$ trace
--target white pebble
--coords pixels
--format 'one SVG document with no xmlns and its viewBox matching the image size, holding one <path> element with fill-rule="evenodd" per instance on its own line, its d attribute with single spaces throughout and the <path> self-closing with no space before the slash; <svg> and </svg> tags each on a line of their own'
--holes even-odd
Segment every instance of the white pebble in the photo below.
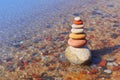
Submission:
<svg viewBox="0 0 120 80">
<path fill-rule="evenodd" d="M 115 66 L 117 66 L 119 65 L 115 62 L 113 62 L 114 67 Z"/>
<path fill-rule="evenodd" d="M 82 19 L 80 17 L 76 17 L 75 16 L 74 20 L 78 21 Z"/>
<path fill-rule="evenodd" d="M 111 62 L 107 62 L 107 66 L 113 66 L 113 63 Z"/>
<path fill-rule="evenodd" d="M 103 71 L 106 73 L 109 74 L 113 73 L 112 72 L 112 71 L 108 69 L 107 69 Z"/>
<path fill-rule="evenodd" d="M 106 59 L 107 61 L 112 62 L 116 59 L 114 58 L 110 58 Z"/>
<path fill-rule="evenodd" d="M 85 25 L 80 25 L 72 24 L 72 28 L 79 29 L 79 28 L 83 28 L 84 26 Z"/>
<path fill-rule="evenodd" d="M 71 29 L 71 32 L 74 33 L 83 33 L 84 31 L 84 29 Z"/>
</svg>

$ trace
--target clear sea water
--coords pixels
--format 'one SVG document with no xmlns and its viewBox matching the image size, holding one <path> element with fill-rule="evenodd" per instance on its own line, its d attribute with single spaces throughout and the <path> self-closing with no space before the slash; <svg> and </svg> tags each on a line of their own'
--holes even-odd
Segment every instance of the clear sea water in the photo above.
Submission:
<svg viewBox="0 0 120 80">
<path fill-rule="evenodd" d="M 0 55 L 3 54 L 8 53 L 9 55 L 10 51 L 9 49 L 10 47 L 9 45 L 5 46 L 5 45 L 10 43 L 17 39 L 19 41 L 23 40 L 21 36 L 28 38 L 32 33 L 32 35 L 38 33 L 42 30 L 42 31 L 46 31 L 45 27 L 49 27 L 49 28 L 54 26 L 57 27 L 63 26 L 62 23 L 67 23 L 65 22 L 69 20 L 69 18 L 74 16 L 73 14 L 77 15 L 78 14 L 82 11 L 80 8 L 81 7 L 85 7 L 85 4 L 89 3 L 92 0 L 79 0 L 81 1 L 75 0 L 55 0 L 0 0 Z M 67 16 L 68 20 L 66 18 Z M 80 10 L 77 10 L 78 9 Z"/>
<path fill-rule="evenodd" d="M 43 15 L 44 17 L 44 12 L 47 11 L 49 12 L 51 7 L 51 5 L 55 5 L 58 2 L 55 0 L 49 0 L 51 1 L 47 0 L 0 0 L 0 38 L 1 42 L 3 39 L 3 41 L 12 38 L 10 37 L 15 37 L 21 35 L 19 34 L 25 33 L 21 31 L 23 31 L 27 28 L 25 27 L 30 27 L 29 25 L 31 24 L 32 26 L 32 21 L 34 24 L 34 19 L 42 18 Z"/>
<path fill-rule="evenodd" d="M 68 11 L 78 7 L 81 5 L 83 5 L 91 0 L 79 0 L 81 1 L 76 0 L 72 1 L 74 0 L 65 1 L 67 0 L 0 0 L 0 42 L 3 41 L 9 41 L 11 39 L 21 36 L 21 34 L 31 33 L 34 29 L 40 30 L 40 29 L 45 27 L 47 26 L 46 23 L 53 20 L 53 22 L 58 20 L 59 21 L 59 17 L 58 16 L 63 15 L 67 16 L 66 12 L 68 12 Z M 72 11 L 71 13 L 68 14 L 72 14 Z M 56 18 L 57 17 L 58 17 L 58 19 Z M 30 31 L 31 29 L 31 32 Z"/>
</svg>

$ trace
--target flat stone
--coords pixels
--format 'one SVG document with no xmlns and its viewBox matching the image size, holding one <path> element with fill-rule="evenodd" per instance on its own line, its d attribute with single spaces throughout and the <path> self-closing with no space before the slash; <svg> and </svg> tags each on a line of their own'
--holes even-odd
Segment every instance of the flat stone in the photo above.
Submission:
<svg viewBox="0 0 120 80">
<path fill-rule="evenodd" d="M 100 67 L 102 67 L 106 65 L 106 60 L 102 60 L 99 64 Z"/>
<path fill-rule="evenodd" d="M 95 64 L 90 65 L 91 68 L 97 68 L 97 65 Z"/>
<path fill-rule="evenodd" d="M 107 66 L 113 66 L 113 63 L 111 62 L 107 62 Z"/>
<path fill-rule="evenodd" d="M 94 68 L 93 67 L 90 71 L 90 74 L 94 74 L 98 73 L 98 69 Z"/>
<path fill-rule="evenodd" d="M 116 71 L 120 70 L 120 66 L 114 66 L 112 70 L 115 71 Z"/>
<path fill-rule="evenodd" d="M 103 73 L 110 74 L 113 72 L 111 70 L 107 69 L 103 71 L 105 72 Z"/>
<path fill-rule="evenodd" d="M 79 28 L 83 28 L 85 26 L 83 24 L 81 25 L 72 24 L 72 26 L 71 24 L 72 28 L 79 29 Z"/>
<path fill-rule="evenodd" d="M 113 62 L 114 67 L 115 66 L 117 66 L 119 65 L 115 62 Z"/>
<path fill-rule="evenodd" d="M 79 17 L 75 17 L 74 20 L 79 21 L 82 19 Z"/>
<path fill-rule="evenodd" d="M 110 58 L 106 59 L 108 62 L 112 62 L 115 61 L 115 58 Z"/>
<path fill-rule="evenodd" d="M 105 77 L 106 79 L 110 79 L 112 77 L 110 75 L 106 75 Z"/>
<path fill-rule="evenodd" d="M 91 53 L 87 46 L 85 46 L 81 48 L 75 48 L 71 46 L 67 47 L 67 49 L 65 51 L 65 55 L 69 62 L 70 61 L 71 63 L 78 64 L 85 64 L 90 61 L 91 57 Z"/>
<path fill-rule="evenodd" d="M 115 33 L 114 32 L 111 36 L 111 38 L 115 39 L 119 37 L 119 35 Z"/>
<path fill-rule="evenodd" d="M 68 44 L 73 47 L 79 48 L 84 46 L 85 44 L 86 46 L 87 40 L 75 40 L 71 38 L 68 40 Z"/>
<path fill-rule="evenodd" d="M 87 35 L 83 33 L 77 34 L 72 33 L 68 36 L 73 39 L 84 39 L 86 36 Z"/>
<path fill-rule="evenodd" d="M 81 21 L 77 21 L 75 20 L 74 19 L 73 24 L 79 25 L 83 24 L 83 21 L 79 20 Z"/>
<path fill-rule="evenodd" d="M 71 32 L 74 33 L 83 33 L 84 31 L 84 29 L 71 29 Z"/>
</svg>

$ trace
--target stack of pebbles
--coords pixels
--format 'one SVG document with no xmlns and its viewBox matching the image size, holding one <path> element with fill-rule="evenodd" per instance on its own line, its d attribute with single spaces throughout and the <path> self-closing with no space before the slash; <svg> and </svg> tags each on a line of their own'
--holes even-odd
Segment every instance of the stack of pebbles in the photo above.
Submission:
<svg viewBox="0 0 120 80">
<path fill-rule="evenodd" d="M 66 58 L 72 63 L 77 64 L 85 64 L 89 62 L 91 57 L 91 53 L 87 46 L 86 47 L 87 40 L 84 38 L 86 38 L 86 34 L 84 32 L 84 28 L 83 21 L 79 18 L 81 17 L 75 17 L 72 25 L 71 33 L 69 35 L 68 45 L 69 45 L 66 50 L 65 53 Z"/>
</svg>

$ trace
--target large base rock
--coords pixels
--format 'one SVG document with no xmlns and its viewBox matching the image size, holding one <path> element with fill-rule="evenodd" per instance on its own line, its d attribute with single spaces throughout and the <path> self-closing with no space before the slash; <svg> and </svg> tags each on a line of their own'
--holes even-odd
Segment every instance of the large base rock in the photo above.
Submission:
<svg viewBox="0 0 120 80">
<path fill-rule="evenodd" d="M 91 55 L 91 53 L 89 49 L 85 46 L 81 48 L 75 48 L 71 46 L 67 47 L 67 48 L 65 52 L 65 55 L 68 60 L 72 63 L 77 64 L 85 64 L 90 61 Z"/>
</svg>

